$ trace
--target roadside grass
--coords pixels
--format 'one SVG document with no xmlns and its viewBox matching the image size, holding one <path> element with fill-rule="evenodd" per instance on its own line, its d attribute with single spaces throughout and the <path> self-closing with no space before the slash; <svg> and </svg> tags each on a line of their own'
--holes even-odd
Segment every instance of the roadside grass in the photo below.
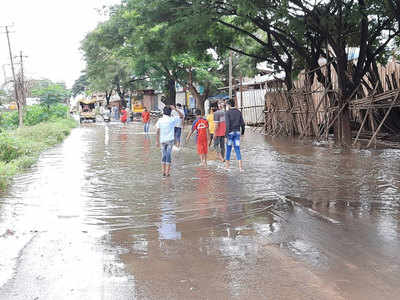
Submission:
<svg viewBox="0 0 400 300">
<path fill-rule="evenodd" d="M 3 191 L 7 188 L 13 176 L 18 174 L 32 166 L 38 159 L 41 152 L 63 141 L 73 128 L 77 126 L 76 121 L 69 119 L 60 119 L 54 121 L 41 123 L 36 125 L 13 130 L 7 130 L 0 133 L 0 190 Z"/>
</svg>

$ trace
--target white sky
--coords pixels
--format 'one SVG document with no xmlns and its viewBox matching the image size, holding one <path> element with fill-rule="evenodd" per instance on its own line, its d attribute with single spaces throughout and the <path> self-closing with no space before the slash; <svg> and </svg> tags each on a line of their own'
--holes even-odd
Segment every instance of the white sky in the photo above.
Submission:
<svg viewBox="0 0 400 300">
<path fill-rule="evenodd" d="M 24 68 L 27 77 L 40 78 L 47 78 L 54 81 L 65 81 L 70 88 L 85 66 L 80 49 L 80 42 L 88 32 L 94 29 L 97 24 L 104 19 L 96 10 L 104 5 L 119 4 L 120 0 L 0 0 L 0 26 L 15 24 L 9 30 L 13 32 L 10 36 L 13 55 L 18 55 L 21 50 L 29 57 L 25 59 Z M 10 64 L 6 34 L 0 34 L 0 85 L 4 82 L 3 75 L 3 64 Z M 7 76 L 11 76 L 10 65 L 4 66 Z M 0 28 L 0 32 L 4 32 L 4 28 Z"/>
</svg>

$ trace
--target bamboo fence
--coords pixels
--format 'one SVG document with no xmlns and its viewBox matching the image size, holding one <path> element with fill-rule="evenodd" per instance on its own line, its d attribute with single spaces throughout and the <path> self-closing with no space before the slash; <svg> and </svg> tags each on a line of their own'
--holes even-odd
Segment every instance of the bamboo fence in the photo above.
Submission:
<svg viewBox="0 0 400 300">
<path fill-rule="evenodd" d="M 333 125 L 346 106 L 338 107 L 338 88 L 336 76 L 333 68 L 330 69 L 334 81 L 327 86 L 323 86 L 315 77 L 310 85 L 307 72 L 302 72 L 299 77 L 294 83 L 295 88 L 290 91 L 286 91 L 282 81 L 278 88 L 274 80 L 275 88 L 267 90 L 265 97 L 265 117 L 264 130 L 267 135 L 307 136 L 319 139 L 327 139 L 329 134 L 332 130 Z M 383 92 L 377 95 L 377 86 L 373 87 L 371 83 L 367 77 L 363 78 L 363 84 L 353 94 L 349 99 L 348 103 L 351 113 L 352 130 L 357 133 L 355 142 L 361 137 L 371 137 L 370 141 L 376 141 L 377 134 L 386 135 L 400 134 L 400 101 L 399 97 L 400 87 L 400 63 L 392 60 L 385 66 L 378 65 L 378 70 L 382 85 Z M 324 65 L 322 71 L 327 72 L 329 67 Z"/>
</svg>

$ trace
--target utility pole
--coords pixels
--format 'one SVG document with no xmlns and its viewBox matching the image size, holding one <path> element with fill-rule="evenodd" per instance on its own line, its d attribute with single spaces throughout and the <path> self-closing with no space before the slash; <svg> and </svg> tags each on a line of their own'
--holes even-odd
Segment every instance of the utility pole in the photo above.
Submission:
<svg viewBox="0 0 400 300">
<path fill-rule="evenodd" d="M 232 93 L 233 95 L 232 91 L 233 87 L 232 86 L 232 68 L 233 70 L 232 65 L 232 51 L 230 51 L 229 56 L 229 99 L 232 100 Z"/>
<path fill-rule="evenodd" d="M 25 86 L 24 77 L 24 71 L 23 58 L 27 58 L 27 56 L 23 56 L 22 53 L 22 51 L 20 51 L 20 55 L 18 56 L 20 60 L 21 76 L 20 90 L 21 102 L 22 106 L 25 106 L 26 104 Z"/>
<path fill-rule="evenodd" d="M 8 26 L 5 26 L 6 33 L 9 51 L 11 66 L 12 73 L 14 82 L 14 88 L 17 106 L 18 110 L 19 122 L 19 127 L 22 127 L 23 125 L 22 107 L 21 102 L 19 99 L 18 91 L 17 86 L 17 82 L 16 78 L 15 73 L 13 58 L 10 41 L 9 34 Z"/>
</svg>

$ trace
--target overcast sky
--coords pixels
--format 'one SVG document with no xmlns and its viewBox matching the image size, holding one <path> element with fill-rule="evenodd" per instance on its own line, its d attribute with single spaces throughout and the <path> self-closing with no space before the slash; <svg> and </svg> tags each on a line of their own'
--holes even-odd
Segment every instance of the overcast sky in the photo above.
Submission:
<svg viewBox="0 0 400 300">
<path fill-rule="evenodd" d="M 18 55 L 21 50 L 27 56 L 24 68 L 28 77 L 39 78 L 47 78 L 54 81 L 65 81 L 70 88 L 79 75 L 85 65 L 79 50 L 81 40 L 100 22 L 105 19 L 95 10 L 105 5 L 119 3 L 119 0 L 0 0 L 0 26 L 14 24 L 9 30 L 13 32 L 10 36 L 13 55 Z M 9 58 L 6 34 L 0 34 L 0 84 L 3 83 L 3 64 L 8 77 L 12 75 L 9 63 Z M 0 28 L 3 33 L 5 28 Z"/>
</svg>

